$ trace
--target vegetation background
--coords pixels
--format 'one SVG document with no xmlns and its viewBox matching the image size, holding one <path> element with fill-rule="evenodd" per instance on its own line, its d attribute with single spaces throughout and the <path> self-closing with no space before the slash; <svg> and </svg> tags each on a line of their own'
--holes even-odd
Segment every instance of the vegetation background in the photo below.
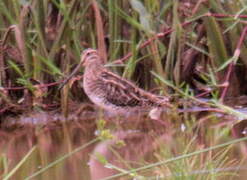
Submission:
<svg viewBox="0 0 247 180">
<path fill-rule="evenodd" d="M 109 170 L 109 179 L 121 177 L 127 178 L 160 179 L 244 179 L 246 168 L 246 144 L 240 141 L 246 140 L 246 118 L 245 109 L 247 102 L 246 94 L 247 90 L 247 45 L 245 41 L 246 30 L 246 9 L 247 5 L 245 0 L 155 0 L 117 0 L 45 0 L 41 1 L 23 0 L 0 0 L 0 170 L 0 179 L 91 179 L 96 179 L 95 174 L 102 175 L 97 169 Z M 79 62 L 81 51 L 87 48 L 97 48 L 105 62 L 113 71 L 134 82 L 146 90 L 172 97 L 174 107 L 195 108 L 199 111 L 193 113 L 189 112 L 179 113 L 175 109 L 168 112 L 157 122 L 145 117 L 122 119 L 108 119 L 96 116 L 93 105 L 89 101 L 83 91 L 81 84 L 81 75 L 76 77 L 62 90 L 57 91 L 59 85 Z M 107 142 L 120 145 L 110 156 L 114 159 L 113 163 L 107 159 L 106 154 L 96 155 L 101 164 L 94 160 L 92 150 Z M 213 112 L 200 112 L 197 107 L 214 107 Z M 94 165 L 88 166 L 88 160 Z M 96 168 L 94 163 L 100 166 Z M 119 140 L 113 138 L 118 136 Z"/>
</svg>

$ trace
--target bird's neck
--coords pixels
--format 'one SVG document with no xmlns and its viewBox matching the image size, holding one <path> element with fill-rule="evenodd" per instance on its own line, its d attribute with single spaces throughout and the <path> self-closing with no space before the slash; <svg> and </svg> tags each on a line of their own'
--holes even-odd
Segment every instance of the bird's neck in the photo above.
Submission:
<svg viewBox="0 0 247 180">
<path fill-rule="evenodd" d="M 103 68 L 104 70 L 104 66 L 101 62 L 97 61 L 94 61 L 90 62 L 90 63 L 86 65 L 85 69 L 85 73 L 88 74 L 95 75 L 99 73 Z"/>
</svg>

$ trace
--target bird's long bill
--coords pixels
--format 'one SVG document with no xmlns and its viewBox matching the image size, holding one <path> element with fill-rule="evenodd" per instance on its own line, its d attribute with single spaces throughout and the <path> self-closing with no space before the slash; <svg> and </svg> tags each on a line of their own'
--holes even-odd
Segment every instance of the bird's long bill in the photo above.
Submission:
<svg viewBox="0 0 247 180">
<path fill-rule="evenodd" d="M 59 87 L 58 90 L 59 88 L 59 90 L 63 88 L 65 84 L 69 83 L 68 82 L 79 70 L 84 61 L 84 57 L 82 57 L 80 62 L 76 67 L 72 73 L 67 77 Z"/>
</svg>

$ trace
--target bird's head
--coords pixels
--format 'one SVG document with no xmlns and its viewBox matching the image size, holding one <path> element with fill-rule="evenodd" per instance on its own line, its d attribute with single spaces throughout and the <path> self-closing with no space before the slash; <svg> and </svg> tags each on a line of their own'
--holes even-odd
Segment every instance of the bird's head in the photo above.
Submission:
<svg viewBox="0 0 247 180">
<path fill-rule="evenodd" d="M 99 55 L 97 50 L 90 48 L 88 48 L 83 51 L 81 55 L 81 59 L 79 63 L 74 70 L 64 81 L 60 86 L 59 89 L 61 89 L 74 75 L 78 72 L 81 67 L 82 66 L 86 67 L 91 64 L 95 64 L 95 65 L 99 64 L 103 64 L 103 62 L 100 56 Z"/>
<path fill-rule="evenodd" d="M 86 66 L 92 63 L 98 63 L 102 64 L 103 62 L 100 56 L 99 55 L 98 51 L 94 49 L 90 48 L 89 48 L 87 49 L 86 49 L 82 52 L 81 57 L 81 59 L 80 64 L 85 67 L 88 67 Z"/>
</svg>

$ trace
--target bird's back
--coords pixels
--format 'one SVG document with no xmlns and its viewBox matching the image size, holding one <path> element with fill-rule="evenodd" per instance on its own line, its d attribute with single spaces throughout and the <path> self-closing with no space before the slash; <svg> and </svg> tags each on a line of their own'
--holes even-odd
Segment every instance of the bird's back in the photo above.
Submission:
<svg viewBox="0 0 247 180">
<path fill-rule="evenodd" d="M 96 72 L 92 74 L 92 72 L 86 70 L 84 76 L 84 89 L 87 94 L 92 101 L 103 108 L 112 111 L 117 111 L 121 113 L 126 113 L 130 111 L 143 110 L 148 110 L 151 108 L 158 107 L 167 106 L 168 102 L 168 98 L 162 96 L 158 96 L 150 93 L 139 88 L 132 83 L 127 80 L 122 78 L 103 67 L 104 68 L 99 68 Z"/>
</svg>

